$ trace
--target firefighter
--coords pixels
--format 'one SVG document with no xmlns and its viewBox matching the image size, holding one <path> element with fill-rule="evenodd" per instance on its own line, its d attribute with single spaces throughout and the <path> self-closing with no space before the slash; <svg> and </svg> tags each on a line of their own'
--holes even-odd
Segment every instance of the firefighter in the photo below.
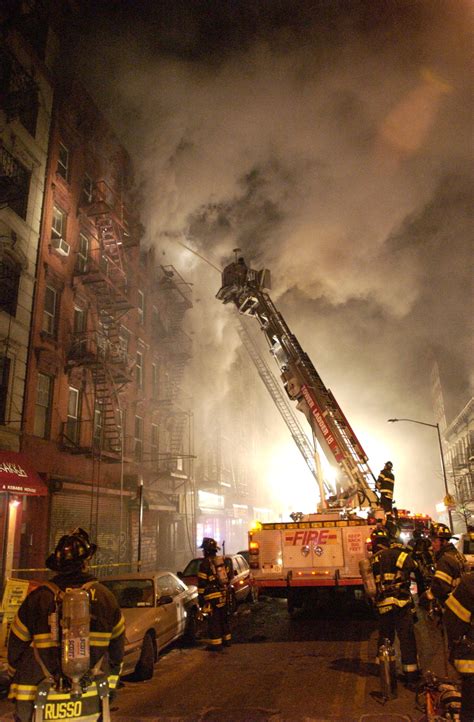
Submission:
<svg viewBox="0 0 474 722">
<path fill-rule="evenodd" d="M 395 480 L 393 472 L 393 464 L 391 461 L 387 461 L 384 466 L 384 467 L 380 472 L 376 482 L 376 487 L 380 493 L 380 503 L 384 512 L 388 513 L 392 511 L 393 502 L 394 482 Z"/>
<path fill-rule="evenodd" d="M 432 523 L 430 534 L 434 558 L 435 569 L 430 588 L 423 593 L 418 601 L 423 608 L 430 608 L 436 600 L 441 607 L 443 607 L 449 594 L 453 591 L 459 582 L 462 574 L 468 569 L 465 557 L 459 552 L 451 541 L 452 534 L 448 526 L 441 523 Z"/>
<path fill-rule="evenodd" d="M 110 591 L 88 572 L 88 563 L 98 547 L 90 541 L 87 532 L 79 528 L 60 538 L 54 551 L 46 560 L 46 566 L 57 573 L 50 581 L 56 586 L 51 588 L 44 584 L 30 592 L 21 605 L 11 627 L 8 642 L 8 669 L 11 680 L 9 698 L 15 701 L 15 722 L 28 722 L 33 719 L 34 705 L 38 698 L 38 687 L 43 680 L 53 678 L 56 683 L 65 682 L 61 670 L 61 657 L 60 646 L 53 625 L 53 617 L 57 622 L 55 589 L 64 590 L 87 585 L 90 602 L 90 672 L 84 677 L 84 686 L 88 686 L 95 675 L 107 675 L 108 686 L 111 691 L 117 689 L 124 651 L 125 623 L 116 599 Z"/>
<path fill-rule="evenodd" d="M 224 646 L 230 646 L 231 640 L 229 621 L 228 596 L 228 586 L 229 582 L 224 560 L 218 569 L 216 564 L 217 552 L 220 548 L 214 539 L 205 536 L 200 547 L 203 551 L 204 557 L 200 564 L 198 575 L 198 591 L 201 608 L 207 614 L 208 622 L 208 636 L 206 650 L 214 652 L 222 651 Z M 221 567 L 225 568 L 223 573 Z"/>
<path fill-rule="evenodd" d="M 374 530 L 371 535 L 373 555 L 370 559 L 377 589 L 375 600 L 379 621 L 379 628 L 378 649 L 382 645 L 384 639 L 389 639 L 393 646 L 396 633 L 399 639 L 401 654 L 402 668 L 405 682 L 410 684 L 416 681 L 420 675 L 417 658 L 417 651 L 414 628 L 414 606 L 410 591 L 410 574 L 416 570 L 416 564 L 407 550 L 396 542 L 392 546 L 390 537 L 386 529 L 381 527 Z"/>
<path fill-rule="evenodd" d="M 444 622 L 447 634 L 451 661 L 455 668 L 461 675 L 461 692 L 462 696 L 461 709 L 461 722 L 472 722 L 474 718 L 474 630 L 473 626 L 474 620 L 474 571 L 464 574 L 457 588 L 448 597 L 445 604 Z"/>
<path fill-rule="evenodd" d="M 424 593 L 431 582 L 434 571 L 434 561 L 432 545 L 431 541 L 422 523 L 416 522 L 412 538 L 406 547 L 411 551 L 414 561 L 416 561 L 418 568 L 415 572 L 415 576 L 417 587 L 418 598 Z"/>
</svg>

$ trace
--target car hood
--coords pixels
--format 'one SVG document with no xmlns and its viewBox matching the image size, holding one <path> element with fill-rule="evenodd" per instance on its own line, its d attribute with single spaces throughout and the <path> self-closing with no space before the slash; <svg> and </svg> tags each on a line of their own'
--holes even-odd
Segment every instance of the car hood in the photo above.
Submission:
<svg viewBox="0 0 474 722">
<path fill-rule="evenodd" d="M 129 643 L 141 640 L 146 632 L 154 623 L 159 614 L 158 608 L 145 608 L 124 609 L 121 610 L 125 620 L 125 626 L 126 638 Z"/>
</svg>

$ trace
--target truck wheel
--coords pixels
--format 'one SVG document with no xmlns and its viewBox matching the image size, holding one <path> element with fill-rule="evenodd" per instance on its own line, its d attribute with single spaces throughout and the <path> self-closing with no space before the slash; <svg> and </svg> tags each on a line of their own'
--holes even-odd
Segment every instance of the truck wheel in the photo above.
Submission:
<svg viewBox="0 0 474 722">
<path fill-rule="evenodd" d="M 145 636 L 143 640 L 140 657 L 135 669 L 136 678 L 140 681 L 144 681 L 153 678 L 154 666 L 157 656 L 156 642 L 153 638 L 151 633 L 149 631 Z"/>
</svg>

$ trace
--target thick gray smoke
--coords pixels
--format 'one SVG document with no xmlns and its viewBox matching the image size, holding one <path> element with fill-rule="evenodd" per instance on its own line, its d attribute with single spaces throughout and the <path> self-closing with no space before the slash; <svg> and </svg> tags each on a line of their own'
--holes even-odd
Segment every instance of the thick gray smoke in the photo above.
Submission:
<svg viewBox="0 0 474 722">
<path fill-rule="evenodd" d="M 431 511 L 444 494 L 435 430 L 406 423 L 387 425 L 390 416 L 436 422 L 430 396 L 430 372 L 434 357 L 447 372 L 454 415 L 468 399 L 472 341 L 472 288 L 469 273 L 473 179 L 469 174 L 471 130 L 470 97 L 470 17 L 468 0 L 438 3 L 360 3 L 329 13 L 325 2 L 304 13 L 304 23 L 264 22 L 256 10 L 252 31 L 232 17 L 245 41 L 238 44 L 230 21 L 228 43 L 213 41 L 212 52 L 205 53 L 205 37 L 195 38 L 199 26 L 191 8 L 181 29 L 186 39 L 177 44 L 180 28 L 161 22 L 158 31 L 167 39 L 150 49 L 150 38 L 139 21 L 128 17 L 129 32 L 115 27 L 116 42 L 101 40 L 99 57 L 92 41 L 87 44 L 87 63 L 101 100 L 138 163 L 138 178 L 142 185 L 148 239 L 195 284 L 198 301 L 193 319 L 197 358 L 208 382 L 193 388 L 202 401 L 230 389 L 229 375 L 238 341 L 232 326 L 230 309 L 220 307 L 214 296 L 220 284 L 217 273 L 173 241 L 173 233 L 218 265 L 224 265 L 238 246 L 252 266 L 269 266 L 275 283 L 272 296 L 328 386 L 332 389 L 367 450 L 376 474 L 388 457 L 395 465 L 398 505 L 416 511 Z M 101 57 L 112 70 L 109 75 L 96 69 Z"/>
</svg>

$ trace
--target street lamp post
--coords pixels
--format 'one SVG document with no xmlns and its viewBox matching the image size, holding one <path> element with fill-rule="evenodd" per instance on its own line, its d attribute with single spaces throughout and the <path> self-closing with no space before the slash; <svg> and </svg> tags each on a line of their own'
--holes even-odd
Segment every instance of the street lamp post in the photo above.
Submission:
<svg viewBox="0 0 474 722">
<path fill-rule="evenodd" d="M 447 479 L 442 443 L 439 425 L 439 423 L 433 424 L 412 419 L 404 418 L 394 418 L 386 420 L 393 423 L 401 421 L 405 421 L 414 423 L 434 428 L 437 430 L 441 462 L 443 474 L 445 492 L 447 498 L 449 494 Z M 453 523 L 451 510 L 448 506 L 448 513 L 451 531 L 454 531 L 453 527 Z"/>
</svg>

